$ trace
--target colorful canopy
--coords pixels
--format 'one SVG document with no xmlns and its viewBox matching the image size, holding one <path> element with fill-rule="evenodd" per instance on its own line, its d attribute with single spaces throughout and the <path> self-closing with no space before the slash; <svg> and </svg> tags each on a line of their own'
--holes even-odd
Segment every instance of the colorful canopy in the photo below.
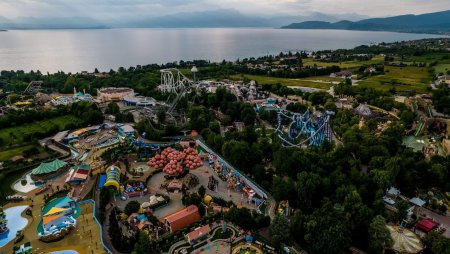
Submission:
<svg viewBox="0 0 450 254">
<path fill-rule="evenodd" d="M 48 216 L 43 217 L 43 224 L 45 225 L 65 215 L 63 214 L 58 214 L 54 215 Z"/>
<path fill-rule="evenodd" d="M 55 160 L 47 163 L 42 163 L 36 168 L 32 171 L 33 176 L 34 175 L 38 175 L 47 174 L 55 172 L 61 168 L 67 165 L 67 163 L 58 159 Z"/>
<path fill-rule="evenodd" d="M 42 216 L 49 216 L 58 214 L 69 210 L 68 208 L 61 208 L 53 207 L 44 215 Z"/>
<path fill-rule="evenodd" d="M 110 166 L 106 171 L 106 181 L 104 185 L 105 186 L 112 186 L 116 188 L 118 191 L 119 187 L 119 184 L 121 171 L 119 167 L 115 166 Z"/>
<path fill-rule="evenodd" d="M 409 253 L 413 254 L 421 252 L 424 248 L 423 244 L 417 235 L 409 230 L 402 227 L 388 225 L 387 227 L 390 232 L 392 240 L 393 240 L 393 244 L 391 248 L 395 251 L 401 253 Z"/>
</svg>

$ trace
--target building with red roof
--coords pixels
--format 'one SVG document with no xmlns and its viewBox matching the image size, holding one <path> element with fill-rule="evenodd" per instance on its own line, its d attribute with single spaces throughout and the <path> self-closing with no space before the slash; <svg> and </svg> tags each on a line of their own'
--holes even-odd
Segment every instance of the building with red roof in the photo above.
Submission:
<svg viewBox="0 0 450 254">
<path fill-rule="evenodd" d="M 193 231 L 189 232 L 186 236 L 188 241 L 191 245 L 195 245 L 198 244 L 207 239 L 211 230 L 210 226 L 208 225 L 206 225 L 199 228 L 197 228 Z"/>
<path fill-rule="evenodd" d="M 187 207 L 163 218 L 162 222 L 163 221 L 167 229 L 171 232 L 175 232 L 177 231 L 185 228 L 201 219 L 199 212 L 198 207 L 194 205 L 191 205 Z"/>
<path fill-rule="evenodd" d="M 430 219 L 422 219 L 418 224 L 417 222 L 416 227 L 427 233 L 431 231 L 432 230 L 437 227 L 437 223 Z"/>
</svg>

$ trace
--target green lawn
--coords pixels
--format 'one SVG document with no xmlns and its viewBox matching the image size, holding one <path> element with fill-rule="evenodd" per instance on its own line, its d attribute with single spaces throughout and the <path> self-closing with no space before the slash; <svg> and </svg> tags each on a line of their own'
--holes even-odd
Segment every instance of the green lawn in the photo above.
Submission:
<svg viewBox="0 0 450 254">
<path fill-rule="evenodd" d="M 430 53 L 420 56 L 414 56 L 408 57 L 404 59 L 404 62 L 417 62 L 415 63 L 423 62 L 430 63 L 436 61 L 438 61 L 440 64 L 445 63 L 450 63 L 450 53 Z M 449 59 L 444 59 L 447 57 L 449 57 Z"/>
<path fill-rule="evenodd" d="M 67 116 L 56 117 L 56 118 L 40 121 L 34 123 L 22 125 L 20 126 L 7 128 L 0 130 L 0 138 L 3 144 L 7 146 L 17 144 L 24 142 L 24 136 L 34 133 L 39 132 L 44 132 L 48 130 L 54 126 L 57 126 L 59 130 L 63 130 L 71 123 L 77 123 L 80 119 L 72 115 L 65 115 Z"/>
<path fill-rule="evenodd" d="M 426 92 L 430 82 L 431 82 L 431 78 L 426 67 L 399 67 L 385 66 L 385 75 L 380 75 L 369 77 L 364 80 L 359 82 L 359 86 L 371 87 L 380 90 L 386 91 L 394 87 L 398 91 L 408 91 L 422 93 Z"/>
<path fill-rule="evenodd" d="M 234 75 L 230 76 L 231 79 L 236 80 L 242 80 L 244 77 L 250 80 L 255 80 L 259 84 L 275 84 L 279 83 L 283 85 L 290 86 L 299 86 L 315 88 L 327 90 L 333 85 L 331 82 L 342 82 L 344 79 L 336 78 L 331 78 L 327 76 L 313 77 L 303 78 L 297 79 L 281 78 L 265 76 L 253 75 L 249 75 L 243 74 L 245 75 Z"/>
<path fill-rule="evenodd" d="M 303 65 L 306 66 L 313 66 L 314 64 L 321 67 L 326 67 L 336 65 L 340 67 L 342 69 L 356 69 L 363 65 L 369 65 L 382 64 L 384 61 L 384 57 L 380 56 L 376 56 L 371 59 L 372 60 L 364 61 L 348 61 L 336 63 L 331 63 L 323 62 L 311 58 L 303 59 Z"/>
<path fill-rule="evenodd" d="M 23 152 L 28 149 L 34 146 L 35 145 L 24 145 L 26 146 L 16 147 L 11 149 L 0 151 L 0 161 L 6 161 L 17 155 L 23 155 Z M 36 146 L 37 149 L 38 147 L 39 153 L 34 155 L 34 157 L 39 156 L 39 157 L 47 155 L 46 154 L 46 152 L 44 148 L 40 146 Z"/>
<path fill-rule="evenodd" d="M 439 64 L 434 67 L 433 67 L 435 71 L 435 73 L 442 73 L 446 74 L 448 70 L 449 72 L 450 70 L 450 64 Z"/>
</svg>

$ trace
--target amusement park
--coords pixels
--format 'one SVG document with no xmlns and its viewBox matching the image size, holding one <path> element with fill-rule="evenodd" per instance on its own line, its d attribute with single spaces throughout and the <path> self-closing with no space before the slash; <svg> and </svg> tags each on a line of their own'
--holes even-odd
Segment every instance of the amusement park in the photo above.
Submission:
<svg viewBox="0 0 450 254">
<path fill-rule="evenodd" d="M 379 103 L 375 106 L 365 102 L 363 96 L 333 94 L 333 90 L 288 88 L 278 84 L 261 84 L 238 75 L 211 79 L 192 63 L 176 69 L 170 65 L 152 71 L 151 77 L 160 79 L 153 92 L 146 91 L 146 86 L 133 88 L 115 84 L 110 87 L 97 86 L 89 90 L 93 95 L 74 87 L 73 94 L 57 94 L 43 105 L 56 111 L 69 112 L 74 118 L 89 117 L 95 121 L 87 123 L 74 123 L 34 136 L 27 136 L 37 148 L 9 159 L 7 170 L 17 167 L 17 176 L 12 182 L 0 208 L 0 247 L 7 253 L 54 253 L 85 254 L 108 253 L 227 254 L 318 253 L 327 248 L 323 253 L 364 253 L 375 241 L 378 245 L 373 253 L 426 253 L 427 244 L 434 239 L 448 238 L 450 233 L 449 206 L 445 168 L 450 124 L 446 116 L 437 112 L 426 95 L 406 98 L 397 96 L 392 104 L 401 109 L 386 109 Z M 36 93 L 44 83 L 32 81 L 26 89 L 31 94 Z M 332 248 L 317 239 L 327 239 L 334 244 Z M 338 84 L 353 87 L 351 82 L 343 81 Z M 41 158 L 33 153 L 44 153 L 48 156 Z M 101 77 L 120 75 L 112 72 Z"/>
</svg>

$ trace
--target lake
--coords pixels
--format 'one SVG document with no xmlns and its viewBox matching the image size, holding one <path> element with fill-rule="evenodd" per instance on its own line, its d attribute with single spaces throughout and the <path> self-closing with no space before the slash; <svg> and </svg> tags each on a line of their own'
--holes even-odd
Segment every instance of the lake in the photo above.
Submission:
<svg viewBox="0 0 450 254">
<path fill-rule="evenodd" d="M 0 70 L 40 70 L 44 72 L 54 72 L 61 70 L 66 72 L 93 71 L 95 67 L 102 71 L 108 71 L 122 66 L 126 67 L 154 63 L 158 64 L 182 60 L 204 59 L 214 61 L 228 60 L 270 54 L 276 54 L 282 51 L 290 51 L 306 50 L 311 51 L 325 49 L 352 48 L 359 45 L 382 42 L 391 42 L 426 38 L 439 37 L 435 35 L 382 32 L 349 31 L 339 30 L 293 30 L 250 28 L 208 28 L 200 29 L 114 29 L 92 30 L 13 30 L 5 32 L 0 32 Z"/>
</svg>

